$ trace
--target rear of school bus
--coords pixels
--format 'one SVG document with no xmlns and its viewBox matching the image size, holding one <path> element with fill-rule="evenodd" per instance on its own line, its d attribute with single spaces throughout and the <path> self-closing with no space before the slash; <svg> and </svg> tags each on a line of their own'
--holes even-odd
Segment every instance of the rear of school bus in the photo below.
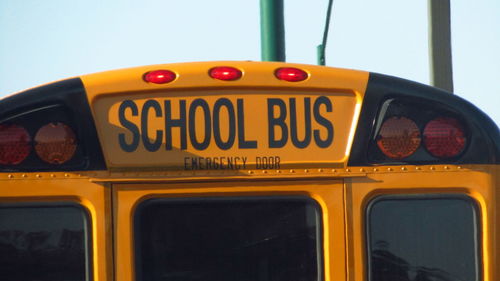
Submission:
<svg viewBox="0 0 500 281">
<path fill-rule="evenodd" d="M 494 281 L 499 279 L 498 238 L 500 136 L 498 128 L 491 120 L 466 101 L 436 89 L 395 78 L 372 73 L 307 65 L 253 62 L 205 62 L 160 65 L 113 71 L 83 76 L 38 87 L 0 101 L 0 279 L 4 281 L 84 281 L 348 281 L 424 281 L 477 280 Z"/>
</svg>

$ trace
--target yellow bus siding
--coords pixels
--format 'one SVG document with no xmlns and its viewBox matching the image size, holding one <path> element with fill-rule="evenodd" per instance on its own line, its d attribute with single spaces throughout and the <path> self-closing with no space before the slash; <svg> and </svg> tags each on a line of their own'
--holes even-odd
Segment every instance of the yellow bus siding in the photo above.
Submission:
<svg viewBox="0 0 500 281">
<path fill-rule="evenodd" d="M 116 105 L 122 98 L 153 99 L 159 94 L 165 99 L 171 93 L 192 98 L 201 90 L 206 93 L 213 89 L 237 92 L 234 98 L 243 97 L 244 89 L 258 90 L 270 95 L 273 90 L 284 96 L 290 91 L 290 82 L 268 79 L 268 73 L 283 65 L 279 63 L 229 62 L 157 65 L 88 75 L 82 77 L 108 167 L 108 171 L 62 172 L 0 173 L 0 203 L 39 202 L 72 202 L 84 207 L 91 222 L 91 264 L 90 281 L 136 281 L 134 242 L 134 211 L 138 204 L 149 198 L 175 198 L 273 196 L 299 195 L 309 197 L 316 201 L 321 209 L 322 276 L 324 281 L 357 281 L 368 280 L 367 263 L 366 219 L 367 205 L 380 195 L 459 194 L 470 197 L 479 207 L 480 245 L 479 280 L 494 281 L 500 277 L 500 265 L 497 256 L 500 250 L 498 245 L 500 226 L 497 222 L 500 209 L 497 187 L 500 180 L 500 167 L 496 165 L 412 165 L 351 167 L 347 165 L 348 155 L 368 81 L 368 73 L 306 65 L 286 64 L 313 73 L 308 80 L 293 85 L 294 90 L 300 97 L 307 93 L 340 93 L 351 96 L 355 102 L 346 104 L 347 111 L 340 110 L 338 115 L 349 114 L 347 120 L 339 131 L 343 139 L 333 162 L 325 160 L 333 154 L 321 155 L 321 150 L 311 150 L 311 159 L 300 161 L 303 154 L 290 158 L 288 165 L 264 168 L 253 166 L 243 169 L 188 169 L 174 165 L 169 170 L 167 154 L 157 155 L 140 151 L 129 158 L 116 151 L 116 131 L 111 127 L 117 124 Z M 207 69 L 219 65 L 231 65 L 243 70 L 245 79 L 229 82 L 215 80 L 207 76 Z M 165 68 L 179 73 L 175 83 L 163 85 L 149 84 L 137 78 L 147 71 Z M 293 150 L 286 146 L 282 156 Z M 258 157 L 252 150 L 248 157 Z M 187 150 L 196 156 L 196 150 Z"/>
</svg>

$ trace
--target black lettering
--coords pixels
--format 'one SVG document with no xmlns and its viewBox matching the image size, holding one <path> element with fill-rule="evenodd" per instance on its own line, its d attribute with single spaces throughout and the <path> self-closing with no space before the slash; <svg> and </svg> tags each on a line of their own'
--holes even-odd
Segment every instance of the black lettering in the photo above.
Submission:
<svg viewBox="0 0 500 281">
<path fill-rule="evenodd" d="M 221 98 L 216 101 L 213 110 L 213 127 L 214 139 L 216 144 L 220 149 L 224 150 L 228 150 L 233 146 L 235 139 L 235 113 L 233 105 L 229 99 L 225 98 Z M 229 134 L 228 138 L 226 142 L 223 141 L 221 137 L 220 126 L 220 111 L 223 106 L 227 108 L 229 120 Z"/>
<path fill-rule="evenodd" d="M 165 100 L 164 107 L 165 105 L 165 136 L 166 134 L 165 149 L 168 150 L 172 150 L 172 127 L 179 127 L 180 131 L 181 149 L 183 150 L 187 149 L 187 145 L 186 116 L 186 100 L 179 100 L 179 119 L 172 119 L 171 102 L 170 100 Z"/>
<path fill-rule="evenodd" d="M 140 135 L 138 127 L 136 125 L 125 118 L 125 112 L 128 107 L 132 112 L 132 116 L 138 116 L 138 110 L 137 106 L 133 101 L 129 100 L 125 100 L 120 104 L 119 111 L 119 118 L 120 124 L 124 127 L 129 130 L 132 135 L 132 139 L 131 143 L 127 143 L 126 138 L 124 133 L 118 133 L 118 139 L 121 149 L 127 152 L 132 152 L 136 150 L 139 144 L 140 139 Z"/>
<path fill-rule="evenodd" d="M 143 106 L 141 114 L 141 135 L 142 139 L 145 149 L 151 152 L 155 152 L 160 148 L 163 138 L 163 131 L 159 130 L 156 131 L 156 136 L 153 142 L 151 142 L 148 133 L 148 129 L 149 109 L 151 108 L 155 109 L 156 117 L 162 117 L 161 107 L 159 103 L 155 100 L 147 100 Z"/>
<path fill-rule="evenodd" d="M 244 109 L 243 99 L 237 99 L 237 105 L 238 127 L 238 148 L 243 149 L 248 149 L 257 148 L 257 141 L 253 140 L 254 141 L 250 140 L 249 141 L 245 140 L 244 113 Z"/>
<path fill-rule="evenodd" d="M 233 157 L 227 157 L 227 169 L 234 169 L 234 164 L 233 160 L 234 161 Z"/>
<path fill-rule="evenodd" d="M 184 157 L 184 170 L 188 170 L 189 169 L 188 167 L 190 166 L 188 166 L 190 158 L 191 157 Z"/>
<path fill-rule="evenodd" d="M 207 169 L 212 169 L 212 159 L 210 158 L 205 158 L 206 162 L 205 164 Z"/>
<path fill-rule="evenodd" d="M 320 96 L 322 97 L 317 98 L 314 104 L 314 108 L 313 110 L 315 119 L 317 123 L 321 125 L 327 130 L 327 134 L 325 139 L 322 139 L 320 135 L 320 130 L 314 130 L 314 135 L 315 143 L 321 148 L 325 148 L 329 147 L 332 143 L 334 135 L 334 129 L 331 121 L 327 119 L 320 114 L 320 106 L 325 104 L 326 108 L 326 112 L 332 112 L 332 105 L 331 100 L 324 96 Z"/>
<path fill-rule="evenodd" d="M 247 157 L 242 157 L 243 165 L 243 169 L 247 169 L 246 168 Z"/>
<path fill-rule="evenodd" d="M 219 159 L 218 157 L 214 157 L 213 160 L 213 165 L 214 169 L 219 169 Z"/>
<path fill-rule="evenodd" d="M 198 162 L 197 158 L 191 158 L 191 169 L 193 170 L 198 169 Z"/>
<path fill-rule="evenodd" d="M 189 131 L 190 139 L 191 143 L 195 149 L 200 150 L 205 150 L 209 146 L 211 138 L 211 123 L 210 110 L 208 104 L 205 100 L 198 98 L 193 101 L 190 106 L 189 111 Z M 196 111 L 199 106 L 202 109 L 204 117 L 204 139 L 199 143 L 196 134 L 196 118 L 195 120 Z"/>
<path fill-rule="evenodd" d="M 286 106 L 283 100 L 275 98 L 269 98 L 268 101 L 268 142 L 269 148 L 279 148 L 284 147 L 288 140 L 288 129 L 287 125 L 285 121 L 287 115 Z M 274 129 L 277 125 L 281 130 L 281 139 L 275 139 L 275 133 Z M 275 106 L 279 107 L 280 111 L 278 117 L 275 118 L 274 109 Z"/>
<path fill-rule="evenodd" d="M 306 148 L 310 144 L 311 138 L 311 117 L 310 98 L 304 98 L 304 120 L 305 126 L 304 131 L 305 133 L 304 138 L 302 141 L 298 139 L 297 126 L 297 114 L 295 98 L 289 98 L 290 108 L 290 131 L 292 142 L 296 148 Z"/>
</svg>

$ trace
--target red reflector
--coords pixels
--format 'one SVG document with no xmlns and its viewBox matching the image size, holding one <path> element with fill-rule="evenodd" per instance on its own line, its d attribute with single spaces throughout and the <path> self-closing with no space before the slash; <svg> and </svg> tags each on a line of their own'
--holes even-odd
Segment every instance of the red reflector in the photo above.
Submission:
<svg viewBox="0 0 500 281">
<path fill-rule="evenodd" d="M 143 80 L 150 83 L 161 84 L 169 83 L 170 82 L 176 79 L 176 75 L 174 72 L 167 70 L 155 70 L 145 73 L 143 76 Z"/>
<path fill-rule="evenodd" d="M 284 68 L 280 68 L 275 71 L 275 75 L 278 79 L 287 81 L 292 82 L 297 82 L 302 81 L 308 78 L 308 73 L 303 70 L 297 68 L 293 68 L 288 67 Z"/>
<path fill-rule="evenodd" d="M 76 137 L 70 127 L 62 123 L 49 123 L 39 129 L 35 137 L 35 150 L 38 156 L 44 161 L 51 164 L 63 164 L 72 158 L 76 149 Z"/>
<path fill-rule="evenodd" d="M 15 125 L 0 125 L 0 164 L 7 165 L 15 165 L 21 163 L 29 154 L 31 150 L 30 143 L 31 139 L 27 131 L 23 127 Z"/>
<path fill-rule="evenodd" d="M 424 129 L 423 136 L 424 134 L 424 144 L 429 153 L 438 158 L 448 158 L 457 156 L 464 150 L 466 143 L 465 131 L 459 121 L 453 118 L 441 117 L 428 122 Z"/>
<path fill-rule="evenodd" d="M 232 67 L 223 66 L 219 67 L 215 67 L 209 70 L 209 76 L 215 79 L 227 81 L 231 81 L 240 79 L 242 77 L 242 73 L 239 69 Z"/>
<path fill-rule="evenodd" d="M 402 159 L 411 155 L 417 150 L 421 142 L 420 131 L 414 121 L 404 117 L 392 117 L 386 120 L 385 120 L 380 130 L 377 140 L 377 144 L 381 151 L 388 157 L 394 159 Z"/>
</svg>

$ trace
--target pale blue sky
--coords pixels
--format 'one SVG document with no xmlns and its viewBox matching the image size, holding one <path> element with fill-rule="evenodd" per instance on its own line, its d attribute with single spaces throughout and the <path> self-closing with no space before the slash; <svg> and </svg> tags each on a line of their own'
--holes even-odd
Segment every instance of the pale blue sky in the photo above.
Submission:
<svg viewBox="0 0 500 281">
<path fill-rule="evenodd" d="M 107 70 L 142 65 L 177 62 L 219 60 L 260 60 L 259 0 L 70 0 L 0 0 L 0 96 L 63 78 Z M 429 80 L 427 38 L 427 0 L 334 0 L 334 9 L 326 55 L 328 66 L 367 70 L 396 76 L 428 84 Z M 451 0 L 455 92 L 480 108 L 500 125 L 500 0 Z M 316 47 L 321 41 L 328 0 L 284 0 L 285 4 L 287 62 L 316 64 Z"/>
</svg>

